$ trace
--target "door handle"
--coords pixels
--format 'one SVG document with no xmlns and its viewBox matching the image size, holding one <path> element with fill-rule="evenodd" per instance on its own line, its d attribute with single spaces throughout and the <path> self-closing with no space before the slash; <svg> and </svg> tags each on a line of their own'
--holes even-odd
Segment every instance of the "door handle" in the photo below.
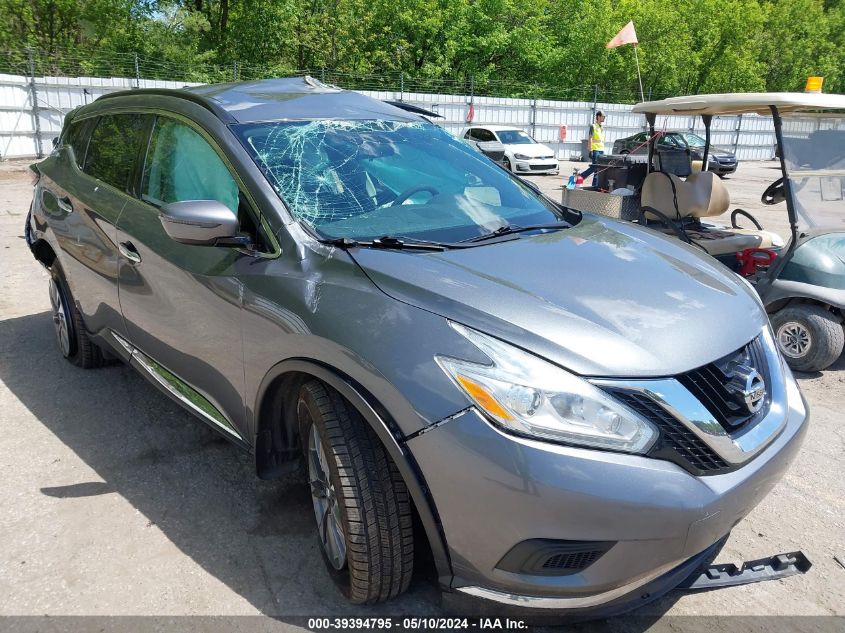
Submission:
<svg viewBox="0 0 845 633">
<path fill-rule="evenodd" d="M 119 247 L 119 251 L 125 258 L 134 263 L 141 263 L 141 257 L 131 242 L 120 242 L 118 246 Z"/>
<path fill-rule="evenodd" d="M 61 211 L 68 214 L 72 213 L 74 209 L 73 208 L 72 203 L 69 197 L 66 196 L 61 198 L 57 198 L 57 205 Z"/>
</svg>

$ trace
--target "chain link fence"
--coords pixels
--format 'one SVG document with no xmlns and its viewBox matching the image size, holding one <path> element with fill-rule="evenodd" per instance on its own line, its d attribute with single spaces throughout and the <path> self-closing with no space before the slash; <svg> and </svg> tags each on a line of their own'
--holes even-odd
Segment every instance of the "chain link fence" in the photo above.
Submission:
<svg viewBox="0 0 845 633">
<path fill-rule="evenodd" d="M 66 113 L 109 92 L 134 88 L 179 88 L 189 85 L 304 75 L 309 74 L 327 83 L 362 92 L 378 99 L 404 101 L 439 113 L 438 123 L 455 135 L 461 135 L 467 124 L 497 124 L 522 128 L 538 141 L 549 145 L 559 159 L 581 159 L 588 128 L 597 109 L 605 111 L 606 150 L 610 151 L 613 141 L 644 130 L 644 117 L 630 113 L 631 104 L 640 101 L 638 94 L 607 91 L 598 86 L 549 87 L 504 80 L 479 79 L 475 77 L 449 78 L 414 77 L 401 72 L 363 74 L 321 69 L 295 69 L 282 66 L 181 64 L 145 58 L 137 54 L 93 51 L 85 55 L 58 50 L 50 54 L 32 48 L 0 51 L 0 159 L 19 157 L 43 157 L 49 150 L 51 141 L 59 134 Z M 765 160 L 773 156 L 774 139 L 770 120 L 763 117 L 720 117 L 714 124 L 714 143 L 733 149 L 741 159 Z M 667 117 L 660 127 L 700 132 L 700 122 L 694 117 Z M 646 99 L 670 96 L 662 94 L 647 94 Z"/>
<path fill-rule="evenodd" d="M 638 91 L 608 90 L 596 85 L 564 86 L 523 82 L 470 75 L 458 77 L 427 77 L 414 75 L 401 71 L 362 73 L 347 72 L 324 68 L 296 68 L 275 64 L 258 65 L 242 63 L 236 60 L 224 65 L 209 63 L 181 63 L 146 57 L 136 52 L 116 52 L 109 50 L 70 51 L 59 49 L 50 52 L 33 48 L 0 51 L 0 74 L 48 77 L 124 77 L 139 80 L 162 80 L 192 83 L 214 83 L 262 79 L 306 74 L 346 89 L 406 93 L 432 93 L 452 95 L 468 95 L 570 101 L 625 103 L 633 104 L 640 100 Z M 646 98 L 661 98 L 672 95 L 647 92 Z"/>
</svg>

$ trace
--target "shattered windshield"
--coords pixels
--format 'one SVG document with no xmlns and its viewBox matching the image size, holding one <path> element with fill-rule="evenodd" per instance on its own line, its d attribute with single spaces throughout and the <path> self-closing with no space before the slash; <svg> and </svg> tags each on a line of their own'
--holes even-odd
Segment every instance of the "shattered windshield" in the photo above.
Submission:
<svg viewBox="0 0 845 633">
<path fill-rule="evenodd" d="M 782 125 L 784 158 L 793 189 L 795 208 L 803 225 L 813 227 L 845 227 L 845 117 L 844 113 L 830 114 L 815 114 L 803 113 L 799 115 L 783 115 Z"/>
<path fill-rule="evenodd" d="M 490 233 L 505 225 L 525 226 L 559 221 L 561 217 L 551 204 L 485 157 L 431 123 L 375 120 L 319 120 L 302 122 L 274 122 L 238 125 L 236 131 L 296 219 L 309 225 L 322 237 L 368 240 L 387 235 L 444 242 L 455 242 Z"/>
</svg>

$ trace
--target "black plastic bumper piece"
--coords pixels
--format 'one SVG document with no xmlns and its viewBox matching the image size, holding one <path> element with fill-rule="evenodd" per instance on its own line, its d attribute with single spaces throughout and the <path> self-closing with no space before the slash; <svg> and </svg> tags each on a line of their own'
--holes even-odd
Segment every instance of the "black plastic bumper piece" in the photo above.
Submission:
<svg viewBox="0 0 845 633">
<path fill-rule="evenodd" d="M 732 563 L 711 565 L 697 575 L 693 575 L 679 585 L 678 589 L 697 590 L 706 590 L 759 582 L 779 579 L 794 575 L 806 573 L 813 565 L 802 552 L 798 551 L 743 563 L 741 569 Z"/>
</svg>

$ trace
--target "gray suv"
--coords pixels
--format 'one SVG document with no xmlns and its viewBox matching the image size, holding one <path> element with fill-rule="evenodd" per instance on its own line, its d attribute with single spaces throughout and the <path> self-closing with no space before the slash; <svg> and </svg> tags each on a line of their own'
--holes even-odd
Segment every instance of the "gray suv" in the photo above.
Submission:
<svg viewBox="0 0 845 633">
<path fill-rule="evenodd" d="M 302 467 L 308 479 L 323 558 L 341 590 L 354 603 L 375 603 L 401 594 L 411 581 L 416 552 L 430 552 L 442 589 L 495 603 L 589 616 L 629 610 L 668 591 L 713 557 L 729 531 L 767 494 L 794 458 L 807 427 L 807 408 L 795 381 L 775 348 L 766 315 L 752 288 L 711 258 L 680 242 L 626 223 L 564 209 L 417 114 L 306 77 L 175 90 L 138 90 L 108 95 L 67 115 L 60 141 L 47 159 L 33 166 L 37 179 L 25 237 L 35 257 L 47 268 L 58 346 L 70 363 L 89 369 L 119 358 L 235 444 L 254 454 L 257 476 L 270 479 Z"/>
</svg>

